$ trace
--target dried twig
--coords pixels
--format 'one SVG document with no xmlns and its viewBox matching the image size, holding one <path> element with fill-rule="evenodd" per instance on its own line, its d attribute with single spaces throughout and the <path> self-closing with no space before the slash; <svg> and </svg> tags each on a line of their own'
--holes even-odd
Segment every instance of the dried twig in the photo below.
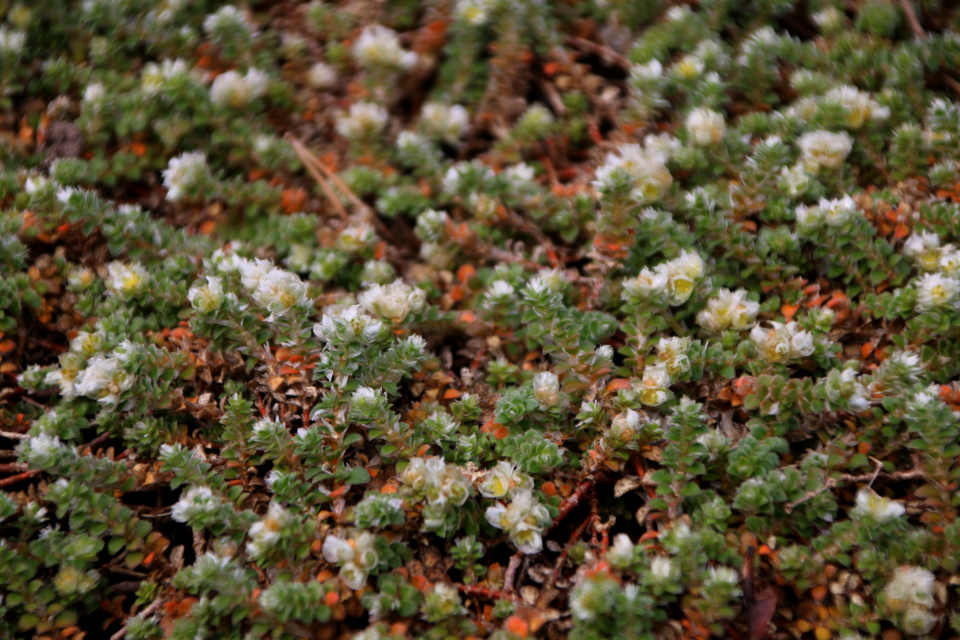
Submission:
<svg viewBox="0 0 960 640">
<path fill-rule="evenodd" d="M 0 480 L 0 487 L 5 487 L 36 476 L 44 472 L 40 469 L 32 469 L 16 475 Z"/>
<path fill-rule="evenodd" d="M 509 593 L 513 591 L 513 585 L 516 573 L 522 559 L 522 553 L 518 551 L 510 559 L 504 577 L 504 586 L 503 590 L 505 593 Z"/>
<path fill-rule="evenodd" d="M 288 133 L 286 137 L 297 154 L 311 175 L 319 184 L 341 218 L 347 220 L 349 215 L 339 198 L 321 174 L 326 172 L 326 168 L 316 158 L 301 142 Z"/>
<path fill-rule="evenodd" d="M 157 610 L 162 603 L 161 599 L 157 598 L 141 612 L 138 614 L 142 617 L 147 617 Z M 110 637 L 110 640 L 121 640 L 126 637 L 128 629 L 127 623 L 124 623 L 123 627 L 117 632 Z"/>
<path fill-rule="evenodd" d="M 521 602 L 521 598 L 517 595 L 506 591 L 473 585 L 457 584 L 457 588 L 464 594 L 493 600 L 508 599 L 517 602 Z"/>
<path fill-rule="evenodd" d="M 919 21 L 913 6 L 911 0 L 899 0 L 900 5 L 914 33 L 917 37 L 922 39 L 925 38 L 926 34 Z"/>
<path fill-rule="evenodd" d="M 30 436 L 27 434 L 23 434 L 14 432 L 4 431 L 0 431 L 0 437 L 16 440 L 30 439 Z"/>
<path fill-rule="evenodd" d="M 570 37 L 565 40 L 565 44 L 598 55 L 606 61 L 615 64 L 629 70 L 631 65 L 628 59 L 610 48 L 604 46 L 582 38 L 574 37 Z"/>
<path fill-rule="evenodd" d="M 872 481 L 877 475 L 875 472 L 870 474 L 854 475 L 844 475 L 837 478 L 830 478 L 819 488 L 808 493 L 797 500 L 786 504 L 784 508 L 787 513 L 791 513 L 795 507 L 814 498 L 824 492 L 835 488 L 838 484 L 854 482 L 854 483 Z M 890 473 L 880 473 L 881 476 L 893 480 L 903 480 L 921 478 L 925 475 L 922 471 L 916 469 L 908 471 L 901 471 Z"/>
</svg>

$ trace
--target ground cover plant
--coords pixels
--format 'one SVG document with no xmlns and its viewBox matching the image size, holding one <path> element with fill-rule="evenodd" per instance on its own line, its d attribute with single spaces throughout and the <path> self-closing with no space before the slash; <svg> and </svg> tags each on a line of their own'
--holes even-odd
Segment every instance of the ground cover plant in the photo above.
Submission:
<svg viewBox="0 0 960 640">
<path fill-rule="evenodd" d="M 960 17 L 954 4 L 930 0 L 705 0 L 679 3 L 625 0 L 366 0 L 225 4 L 203 0 L 10 1 L 0 10 L 0 637 L 154 639 L 247 638 L 777 638 L 956 637 L 960 631 L 960 467 Z"/>
</svg>

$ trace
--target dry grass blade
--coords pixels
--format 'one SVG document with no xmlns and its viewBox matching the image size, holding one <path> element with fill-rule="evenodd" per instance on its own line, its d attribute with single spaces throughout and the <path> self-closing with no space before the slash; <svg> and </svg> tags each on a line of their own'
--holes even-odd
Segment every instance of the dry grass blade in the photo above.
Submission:
<svg viewBox="0 0 960 640">
<path fill-rule="evenodd" d="M 349 214 L 344 207 L 339 198 L 328 183 L 320 173 L 329 173 L 325 167 L 319 161 L 314 154 L 307 149 L 299 140 L 288 134 L 286 138 L 311 175 L 320 185 L 326 195 L 333 205 L 340 217 L 345 220 L 349 218 Z"/>
</svg>

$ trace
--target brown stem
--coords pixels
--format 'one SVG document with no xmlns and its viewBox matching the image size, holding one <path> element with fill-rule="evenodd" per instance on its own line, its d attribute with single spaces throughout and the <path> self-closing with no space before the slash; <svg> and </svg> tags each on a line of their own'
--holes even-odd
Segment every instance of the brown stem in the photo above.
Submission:
<svg viewBox="0 0 960 640">
<path fill-rule="evenodd" d="M 36 476 L 44 472 L 43 470 L 37 469 L 33 469 L 14 476 L 11 476 L 0 481 L 0 487 L 5 487 Z"/>
<path fill-rule="evenodd" d="M 917 37 L 923 39 L 926 34 L 919 21 L 913 6 L 911 0 L 899 0 L 900 5 L 903 10 L 914 33 Z"/>
<path fill-rule="evenodd" d="M 877 474 L 875 472 L 870 474 L 852 475 L 844 475 L 837 478 L 831 478 L 826 481 L 822 487 L 808 493 L 799 499 L 789 503 L 784 506 L 786 512 L 790 514 L 795 507 L 819 495 L 824 492 L 832 489 L 841 483 L 873 481 Z M 916 479 L 925 477 L 925 473 L 917 469 L 907 471 L 901 471 L 890 473 L 881 473 L 880 475 L 886 478 L 896 480 Z"/>
</svg>

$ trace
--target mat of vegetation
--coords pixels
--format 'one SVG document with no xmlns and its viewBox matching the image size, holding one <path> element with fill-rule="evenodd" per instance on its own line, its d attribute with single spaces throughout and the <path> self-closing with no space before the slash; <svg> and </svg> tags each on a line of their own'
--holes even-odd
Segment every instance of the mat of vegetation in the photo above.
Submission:
<svg viewBox="0 0 960 640">
<path fill-rule="evenodd" d="M 375 0 L 257 2 L 239 7 L 206 0 L 11 0 L 0 9 L 0 637 L 63 639 L 497 638 L 750 639 L 956 637 L 960 631 L 960 40 L 956 4 L 929 0 L 706 0 L 678 3 L 626 0 Z"/>
</svg>

